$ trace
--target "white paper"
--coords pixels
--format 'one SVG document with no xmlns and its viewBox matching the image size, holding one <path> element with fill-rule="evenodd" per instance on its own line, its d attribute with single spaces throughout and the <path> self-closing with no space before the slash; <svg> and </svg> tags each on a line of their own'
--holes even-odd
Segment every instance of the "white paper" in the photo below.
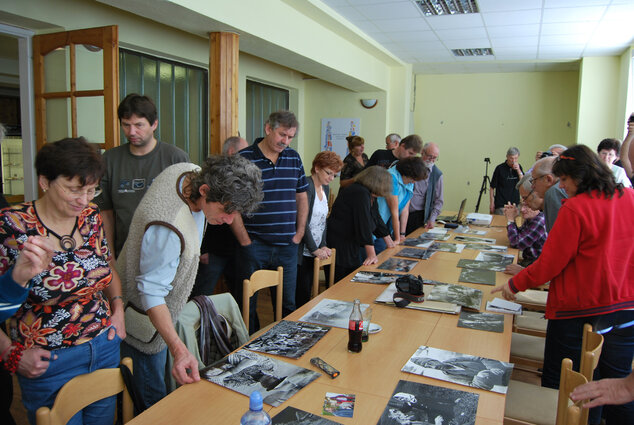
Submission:
<svg viewBox="0 0 634 425">
<path fill-rule="evenodd" d="M 491 301 L 487 301 L 486 310 L 495 312 L 511 314 L 522 314 L 522 308 L 521 304 L 516 303 L 512 302 L 499 298 L 495 298 Z"/>
</svg>

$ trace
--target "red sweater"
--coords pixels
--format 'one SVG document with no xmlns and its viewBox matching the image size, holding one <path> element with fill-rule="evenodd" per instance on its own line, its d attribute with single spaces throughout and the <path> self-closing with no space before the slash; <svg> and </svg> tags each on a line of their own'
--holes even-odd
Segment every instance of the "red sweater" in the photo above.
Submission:
<svg viewBox="0 0 634 425">
<path fill-rule="evenodd" d="M 634 309 L 634 190 L 625 188 L 623 196 L 619 197 L 618 192 L 610 199 L 594 191 L 592 197 L 584 193 L 563 201 L 556 220 L 539 257 L 535 262 L 508 281 L 512 292 L 522 291 L 551 281 L 546 310 L 546 319 L 561 319 L 599 315 L 625 309 Z"/>
</svg>

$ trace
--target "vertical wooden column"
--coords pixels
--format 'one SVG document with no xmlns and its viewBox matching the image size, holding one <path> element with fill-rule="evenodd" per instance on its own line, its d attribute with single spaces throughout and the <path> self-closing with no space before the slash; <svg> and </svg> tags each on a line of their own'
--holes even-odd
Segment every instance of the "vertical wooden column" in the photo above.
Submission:
<svg viewBox="0 0 634 425">
<path fill-rule="evenodd" d="M 227 137 L 238 135 L 238 73 L 239 51 L 239 35 L 234 33 L 216 32 L 210 34 L 210 50 L 209 61 L 210 97 L 209 101 L 210 107 L 210 153 L 216 154 L 221 152 L 222 144 Z"/>
</svg>

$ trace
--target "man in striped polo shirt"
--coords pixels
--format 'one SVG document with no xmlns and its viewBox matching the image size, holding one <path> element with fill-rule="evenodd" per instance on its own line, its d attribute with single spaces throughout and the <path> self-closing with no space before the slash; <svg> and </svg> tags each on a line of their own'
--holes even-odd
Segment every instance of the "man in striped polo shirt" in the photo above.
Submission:
<svg viewBox="0 0 634 425">
<path fill-rule="evenodd" d="M 294 114 L 288 110 L 271 113 L 265 125 L 265 137 L 239 152 L 262 170 L 262 175 L 264 199 L 259 208 L 253 215 L 235 219 L 231 226 L 242 248 L 242 256 L 247 263 L 244 268 L 245 279 L 258 269 L 275 269 L 279 266 L 283 266 L 283 317 L 296 310 L 295 301 L 297 266 L 297 246 L 303 237 L 308 211 L 307 191 L 308 186 L 302 162 L 298 153 L 288 146 L 298 130 L 299 124 Z M 260 328 L 255 308 L 256 294 L 251 299 L 249 331 L 254 332 Z"/>
</svg>

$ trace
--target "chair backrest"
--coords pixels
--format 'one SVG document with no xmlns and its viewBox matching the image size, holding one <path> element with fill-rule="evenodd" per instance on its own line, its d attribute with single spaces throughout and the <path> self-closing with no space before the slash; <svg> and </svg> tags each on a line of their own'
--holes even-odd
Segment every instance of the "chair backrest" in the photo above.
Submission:
<svg viewBox="0 0 634 425">
<path fill-rule="evenodd" d="M 111 368 L 109 369 L 100 369 L 88 374 L 80 375 L 67 382 L 58 393 L 52 408 L 40 407 L 36 412 L 36 425 L 65 425 L 74 415 L 85 407 L 97 401 L 123 392 L 122 414 L 124 424 L 133 418 L 134 412 L 132 400 L 128 392 L 119 368 Z M 121 362 L 133 372 L 132 358 L 126 357 Z"/>
<path fill-rule="evenodd" d="M 582 407 L 582 401 L 570 405 L 570 395 L 577 386 L 587 383 L 589 381 L 580 373 L 572 370 L 572 361 L 567 358 L 562 360 L 558 400 L 556 425 L 582 425 L 584 414 L 587 416 L 588 409 Z"/>
<path fill-rule="evenodd" d="M 311 298 L 317 297 L 319 290 L 319 274 L 321 267 L 326 265 L 330 265 L 330 271 L 329 276 L 328 285 L 334 285 L 334 277 L 336 257 L 336 249 L 332 247 L 331 251 L 331 255 L 328 259 L 320 260 L 319 258 L 315 258 L 314 262 L 313 279 L 313 284 Z"/>
<path fill-rule="evenodd" d="M 590 324 L 585 324 L 583 331 L 581 356 L 580 371 L 586 378 L 590 382 L 593 378 L 593 374 L 598 364 L 602 349 L 604 339 L 602 335 L 594 332 Z"/>
<path fill-rule="evenodd" d="M 249 329 L 249 302 L 250 298 L 254 293 L 263 288 L 277 286 L 276 303 L 276 309 L 275 320 L 277 321 L 281 320 L 282 316 L 283 272 L 283 267 L 279 266 L 276 271 L 270 270 L 258 270 L 253 273 L 250 278 L 243 281 L 243 318 L 248 332 Z"/>
</svg>

